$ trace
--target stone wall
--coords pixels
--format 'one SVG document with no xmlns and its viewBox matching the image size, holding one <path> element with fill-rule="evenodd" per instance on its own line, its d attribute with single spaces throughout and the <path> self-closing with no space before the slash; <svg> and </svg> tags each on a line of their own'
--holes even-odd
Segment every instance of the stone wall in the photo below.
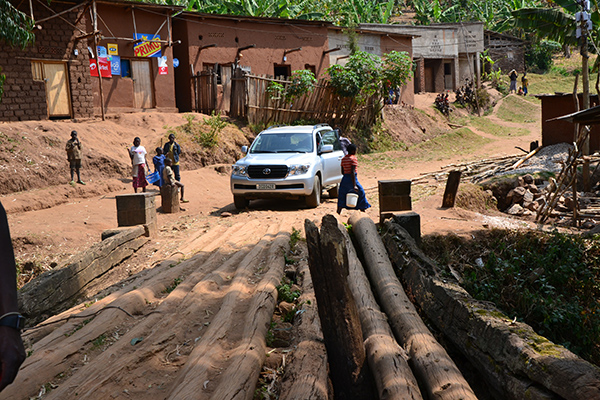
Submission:
<svg viewBox="0 0 600 400">
<path fill-rule="evenodd" d="M 61 62 L 66 63 L 68 74 L 72 113 L 72 118 L 92 117 L 92 85 L 88 63 L 89 53 L 87 49 L 88 44 L 86 39 L 75 41 L 75 37 L 83 34 L 85 21 L 89 14 L 84 14 L 78 22 L 78 18 L 83 10 L 82 7 L 49 20 L 38 23 L 41 29 L 35 29 L 35 43 L 24 49 L 0 41 L 0 67 L 6 78 L 4 85 L 4 94 L 0 102 L 0 121 L 40 120 L 48 118 L 48 112 L 45 83 L 41 81 L 34 81 L 32 71 L 32 61 L 51 62 Z M 37 22 L 54 14 L 39 3 L 34 3 L 34 16 Z M 56 13 L 73 6 L 72 4 L 51 3 L 51 7 Z M 29 9 L 22 4 L 19 9 L 29 15 Z M 75 23 L 81 30 L 74 28 Z M 75 49 L 79 55 L 73 54 Z"/>
</svg>

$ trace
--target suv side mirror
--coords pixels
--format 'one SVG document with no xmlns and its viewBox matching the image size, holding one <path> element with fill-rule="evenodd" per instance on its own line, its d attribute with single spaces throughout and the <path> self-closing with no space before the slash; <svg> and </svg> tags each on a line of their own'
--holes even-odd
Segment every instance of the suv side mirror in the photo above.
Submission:
<svg viewBox="0 0 600 400">
<path fill-rule="evenodd" d="M 241 149 L 242 153 L 247 154 L 248 150 L 248 146 L 245 145 L 241 147 Z"/>
<path fill-rule="evenodd" d="M 333 145 L 329 144 L 321 146 L 320 153 L 320 154 L 333 152 Z"/>
</svg>

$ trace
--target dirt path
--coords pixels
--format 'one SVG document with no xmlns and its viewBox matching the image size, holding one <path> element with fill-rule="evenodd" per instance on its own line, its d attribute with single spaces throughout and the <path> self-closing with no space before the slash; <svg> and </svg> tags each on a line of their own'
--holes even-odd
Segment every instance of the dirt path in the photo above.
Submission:
<svg viewBox="0 0 600 400">
<path fill-rule="evenodd" d="M 266 352 L 264 340 L 274 308 L 274 290 L 283 275 L 285 249 L 293 228 L 302 231 L 305 218 L 320 221 L 323 215 L 336 212 L 336 201 L 325 197 L 318 209 L 305 209 L 302 202 L 253 201 L 249 210 L 238 212 L 233 207 L 228 174 L 218 172 L 218 168 L 207 167 L 191 171 L 183 169 L 182 177 L 190 203 L 185 204 L 185 211 L 177 214 L 158 214 L 159 234 L 120 268 L 105 276 L 89 289 L 90 301 L 49 320 L 59 320 L 69 315 L 96 316 L 59 322 L 52 327 L 28 331 L 24 337 L 32 354 L 26 361 L 15 383 L 0 395 L 0 399 L 27 399 L 45 391 L 43 398 L 130 399 L 199 398 L 233 398 L 233 389 L 244 399 L 252 391 Z M 104 189 L 95 182 L 77 191 L 98 190 L 99 194 L 84 198 L 75 194 L 69 185 L 55 189 L 69 194 L 68 201 L 52 208 L 26 212 L 10 212 L 12 204 L 42 199 L 48 192 L 44 190 L 7 195 L 1 199 L 8 211 L 12 236 L 33 242 L 16 251 L 39 251 L 40 258 L 63 260 L 99 241 L 101 232 L 117 226 L 115 194 L 133 192 L 125 183 L 115 180 L 102 184 L 115 185 Z M 494 226 L 523 226 L 523 222 L 504 217 L 491 217 L 459 209 L 440 209 L 444 183 L 430 181 L 413 186 L 413 209 L 420 214 L 422 234 L 451 232 L 461 234 Z M 457 154 L 448 159 L 429 161 L 425 164 L 416 162 L 396 168 L 378 169 L 376 165 L 360 167 L 360 179 L 373 206 L 366 214 L 378 222 L 377 181 L 385 179 L 411 179 L 446 165 L 497 155 L 519 154 L 516 145 L 527 149 L 531 140 L 539 140 L 539 130 L 516 137 L 497 136 L 473 154 Z M 324 370 L 315 329 L 305 328 L 313 334 L 307 346 L 314 346 L 304 367 L 316 371 Z M 314 303 L 303 308 L 314 313 Z M 403 157 L 400 151 L 390 157 Z"/>
</svg>

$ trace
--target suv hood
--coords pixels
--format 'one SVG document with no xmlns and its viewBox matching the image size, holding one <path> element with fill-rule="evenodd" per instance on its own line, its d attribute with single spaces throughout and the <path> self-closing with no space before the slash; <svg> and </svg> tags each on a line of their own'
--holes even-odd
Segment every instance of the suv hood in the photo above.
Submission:
<svg viewBox="0 0 600 400">
<path fill-rule="evenodd" d="M 310 164 L 312 159 L 315 157 L 314 153 L 260 153 L 256 154 L 249 154 L 245 157 L 237 161 L 238 164 L 280 164 L 284 165 L 305 164 Z"/>
</svg>

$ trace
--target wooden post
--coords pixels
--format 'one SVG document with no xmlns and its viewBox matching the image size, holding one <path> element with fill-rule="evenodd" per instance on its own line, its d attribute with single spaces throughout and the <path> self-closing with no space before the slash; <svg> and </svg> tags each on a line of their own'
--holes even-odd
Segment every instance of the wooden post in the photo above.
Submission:
<svg viewBox="0 0 600 400">
<path fill-rule="evenodd" d="M 96 69 L 98 73 L 99 85 L 100 102 L 101 114 L 101 118 L 103 122 L 105 119 L 105 113 L 103 91 L 102 76 L 100 70 L 98 48 L 98 41 L 97 18 L 97 14 L 96 1 L 94 0 L 93 3 L 93 20 L 94 42 L 94 50 L 96 53 L 95 62 L 96 60 Z"/>
<path fill-rule="evenodd" d="M 454 207 L 456 196 L 460 181 L 461 175 L 461 171 L 457 170 L 452 170 L 449 174 L 444 194 L 443 199 L 442 208 L 449 208 Z"/>
<path fill-rule="evenodd" d="M 344 238 L 338 228 L 338 223 L 334 216 L 326 214 L 323 218 L 320 234 L 313 221 L 305 220 L 305 229 L 309 254 L 309 267 L 313 282 L 330 368 L 330 375 L 336 399 L 344 399 L 369 400 L 377 397 L 368 368 L 357 307 L 347 281 L 349 272 L 347 251 Z"/>
</svg>

